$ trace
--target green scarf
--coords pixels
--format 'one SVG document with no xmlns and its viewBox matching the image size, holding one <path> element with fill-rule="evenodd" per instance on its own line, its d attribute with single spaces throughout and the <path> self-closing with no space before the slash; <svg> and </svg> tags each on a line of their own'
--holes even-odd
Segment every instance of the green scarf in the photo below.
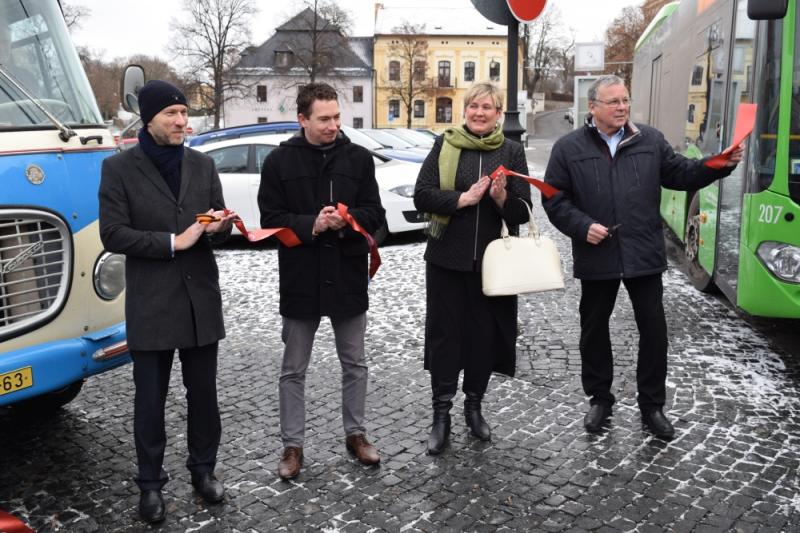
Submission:
<svg viewBox="0 0 800 533">
<path fill-rule="evenodd" d="M 478 137 L 470 133 L 464 128 L 447 128 L 443 135 L 443 141 L 438 160 L 439 172 L 439 184 L 441 190 L 455 190 L 455 182 L 458 163 L 462 149 L 485 151 L 490 151 L 501 147 L 504 141 L 504 136 L 499 124 L 492 133 L 483 137 Z M 450 220 L 450 216 L 427 212 L 426 217 L 429 221 L 427 229 L 427 234 L 436 239 L 440 239 Z"/>
</svg>

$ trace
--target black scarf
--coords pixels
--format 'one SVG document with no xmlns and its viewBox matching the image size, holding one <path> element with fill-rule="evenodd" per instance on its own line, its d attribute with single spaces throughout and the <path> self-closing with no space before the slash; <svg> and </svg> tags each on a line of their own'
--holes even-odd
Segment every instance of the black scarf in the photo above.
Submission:
<svg viewBox="0 0 800 533">
<path fill-rule="evenodd" d="M 140 131 L 138 137 L 140 146 L 142 150 L 154 164 L 177 200 L 179 196 L 181 181 L 181 169 L 184 152 L 184 145 L 161 145 L 157 144 L 145 126 Z"/>
</svg>

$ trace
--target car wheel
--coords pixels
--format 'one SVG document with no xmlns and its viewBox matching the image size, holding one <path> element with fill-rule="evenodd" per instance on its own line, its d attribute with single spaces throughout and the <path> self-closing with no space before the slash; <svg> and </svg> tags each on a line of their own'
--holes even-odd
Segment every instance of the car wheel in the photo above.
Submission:
<svg viewBox="0 0 800 533">
<path fill-rule="evenodd" d="M 700 263 L 699 259 L 700 245 L 700 211 L 699 207 L 700 201 L 700 192 L 696 192 L 692 198 L 687 215 L 686 223 L 684 251 L 686 260 L 687 274 L 694 287 L 703 292 L 711 293 L 716 291 L 716 287 L 711 276 Z"/>
</svg>

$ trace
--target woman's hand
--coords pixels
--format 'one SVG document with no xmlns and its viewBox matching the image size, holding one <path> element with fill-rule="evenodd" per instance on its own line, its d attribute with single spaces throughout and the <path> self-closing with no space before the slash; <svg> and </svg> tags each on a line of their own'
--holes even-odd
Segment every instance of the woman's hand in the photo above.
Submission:
<svg viewBox="0 0 800 533">
<path fill-rule="evenodd" d="M 500 172 L 492 182 L 490 188 L 490 195 L 495 201 L 498 207 L 502 210 L 507 198 L 507 193 L 506 188 L 507 180 L 504 173 Z"/>
<path fill-rule="evenodd" d="M 483 196 L 489 186 L 490 180 L 489 176 L 482 176 L 476 183 L 472 185 L 468 191 L 462 193 L 459 197 L 457 207 L 460 208 L 477 204 Z"/>
</svg>

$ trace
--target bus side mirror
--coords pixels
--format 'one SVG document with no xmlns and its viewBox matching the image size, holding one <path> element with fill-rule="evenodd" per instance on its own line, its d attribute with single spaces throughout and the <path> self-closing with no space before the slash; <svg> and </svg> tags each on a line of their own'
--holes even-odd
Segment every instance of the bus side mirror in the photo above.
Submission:
<svg viewBox="0 0 800 533">
<path fill-rule="evenodd" d="M 122 105 L 125 110 L 139 115 L 138 95 L 139 91 L 143 86 L 145 81 L 144 69 L 139 65 L 130 65 L 125 68 L 122 79 L 120 94 L 122 97 Z"/>
<path fill-rule="evenodd" d="M 748 18 L 752 20 L 774 20 L 783 19 L 787 13 L 788 0 L 748 0 L 747 9 Z"/>
</svg>

